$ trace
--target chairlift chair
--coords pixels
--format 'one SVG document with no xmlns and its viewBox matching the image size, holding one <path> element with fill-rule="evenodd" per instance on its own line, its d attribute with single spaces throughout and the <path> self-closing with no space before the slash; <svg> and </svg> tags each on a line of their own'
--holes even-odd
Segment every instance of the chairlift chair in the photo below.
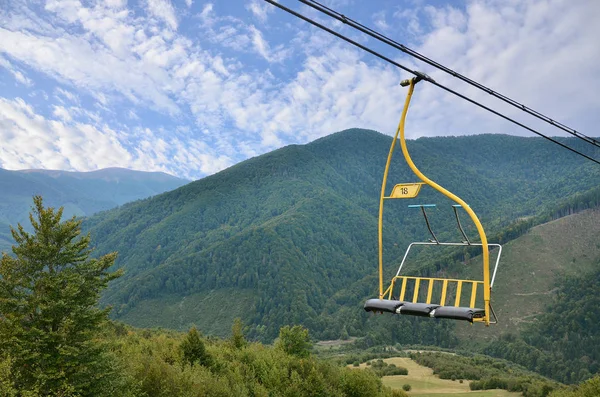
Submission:
<svg viewBox="0 0 600 397">
<path fill-rule="evenodd" d="M 415 165 L 409 155 L 405 139 L 404 128 L 408 109 L 415 85 L 421 78 L 417 77 L 402 82 L 401 85 L 409 87 L 399 125 L 391 145 L 384 172 L 380 200 L 378 230 L 379 254 L 379 298 L 367 300 L 364 306 L 365 311 L 457 320 L 481 323 L 487 325 L 497 323 L 497 318 L 491 306 L 491 293 L 503 246 L 499 244 L 488 244 L 484 229 L 474 211 L 460 198 L 425 176 Z M 387 289 L 383 289 L 383 210 L 385 201 L 391 199 L 409 199 L 417 197 L 423 185 L 430 186 L 455 202 L 456 204 L 452 206 L 459 230 L 463 238 L 462 242 L 440 242 L 433 231 L 425 209 L 435 207 L 435 204 L 425 204 L 409 205 L 409 207 L 420 209 L 432 238 L 425 242 L 414 242 L 409 245 L 398 268 Z M 461 246 L 465 247 L 478 246 L 482 247 L 483 267 L 483 280 L 472 280 L 435 277 L 425 277 L 403 274 L 403 267 L 410 251 L 413 246 Z M 388 175 L 391 161 L 398 137 L 406 163 L 422 182 L 395 184 L 389 196 L 385 195 Z M 481 242 L 476 244 L 468 238 L 461 224 L 458 211 L 462 208 L 467 212 L 477 229 Z M 498 248 L 494 268 L 490 279 L 489 252 L 491 247 Z M 476 308 L 478 287 L 483 288 L 483 308 Z M 470 298 L 468 306 L 462 306 L 462 296 L 465 289 L 470 289 Z M 434 290 L 438 291 L 441 284 L 439 298 L 434 302 Z M 421 294 L 424 284 L 426 288 L 426 297 L 423 301 Z M 406 293 L 412 288 L 412 300 Z M 450 291 L 454 290 L 453 303 Z"/>
</svg>

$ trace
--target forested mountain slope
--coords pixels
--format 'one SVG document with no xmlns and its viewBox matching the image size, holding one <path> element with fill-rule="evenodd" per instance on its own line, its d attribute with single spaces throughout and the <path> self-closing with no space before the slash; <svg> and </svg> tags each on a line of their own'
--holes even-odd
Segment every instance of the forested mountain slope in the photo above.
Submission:
<svg viewBox="0 0 600 397">
<path fill-rule="evenodd" d="M 504 245 L 504 252 L 493 292 L 493 305 L 501 321 L 485 333 L 478 332 L 476 328 L 463 325 L 457 331 L 469 344 L 475 339 L 491 340 L 502 334 L 511 333 L 515 335 L 530 324 L 535 324 L 539 315 L 545 312 L 549 303 L 555 298 L 565 279 L 587 276 L 600 269 L 600 205 L 599 207 L 563 217 L 535 227 L 523 236 Z M 470 260 L 470 265 L 480 264 L 480 256 Z"/>
<path fill-rule="evenodd" d="M 555 290 L 548 297 L 544 312 L 525 326 L 521 335 L 505 335 L 500 340 L 488 345 L 484 352 L 495 356 L 506 358 L 538 372 L 564 382 L 573 383 L 583 381 L 600 371 L 600 330 L 597 326 L 600 322 L 600 255 L 596 255 L 600 249 L 597 242 L 594 251 L 596 259 L 591 262 L 591 270 L 578 272 L 571 271 L 567 277 L 555 285 Z M 590 259 L 587 254 L 584 259 Z M 590 250 L 586 247 L 586 254 Z"/>
<path fill-rule="evenodd" d="M 242 316 L 251 326 L 251 336 L 270 340 L 283 323 L 303 323 L 319 338 L 338 337 L 340 333 L 361 334 L 365 332 L 363 318 L 351 316 L 344 324 L 338 320 L 344 310 L 356 311 L 355 303 L 375 293 L 377 212 L 381 177 L 391 138 L 373 131 L 347 130 L 302 146 L 289 146 L 244 162 L 214 175 L 153 198 L 134 203 L 93 217 L 85 223 L 99 252 L 119 251 L 119 264 L 125 268 L 126 275 L 112 284 L 102 301 L 115 305 L 115 316 L 139 326 L 157 325 L 184 328 L 194 323 L 207 330 L 219 333 L 214 327 L 214 316 L 223 321 L 221 329 L 228 329 L 233 316 Z M 600 180 L 599 168 L 540 139 L 492 135 L 423 139 L 408 142 L 417 165 L 430 177 L 463 197 L 480 216 L 490 234 L 498 233 L 518 218 L 537 215 L 575 193 L 591 190 Z M 411 201 L 396 201 L 387 206 L 385 227 L 386 259 L 394 263 L 411 240 L 427 238 L 420 214 L 405 207 L 409 203 L 438 202 L 438 208 L 430 214 L 439 238 L 459 240 L 449 203 L 425 188 L 419 198 Z M 397 152 L 392 168 L 388 190 L 395 183 L 416 181 Z M 424 325 L 410 320 L 402 320 L 417 327 L 433 343 L 447 337 L 446 323 Z M 401 338 L 416 334 L 407 328 L 393 337 Z M 474 227 L 464 218 L 467 230 L 473 236 Z M 577 147 L 577 141 L 566 139 L 568 143 Z"/>
<path fill-rule="evenodd" d="M 128 202 L 155 195 L 181 186 L 189 181 L 159 172 L 145 172 L 116 168 L 111 168 L 88 172 L 72 172 L 40 169 L 12 171 L 0 169 L 0 249 L 4 250 L 9 248 L 12 241 L 8 227 L 20 223 L 25 226 L 29 225 L 28 215 L 32 207 L 32 195 L 42 195 L 47 205 L 65 207 L 65 216 L 86 216 L 121 205 Z"/>
</svg>

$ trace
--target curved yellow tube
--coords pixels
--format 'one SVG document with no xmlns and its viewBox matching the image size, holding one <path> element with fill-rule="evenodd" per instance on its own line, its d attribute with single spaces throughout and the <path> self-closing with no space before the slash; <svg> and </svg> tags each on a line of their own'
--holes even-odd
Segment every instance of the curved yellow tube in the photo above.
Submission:
<svg viewBox="0 0 600 397">
<path fill-rule="evenodd" d="M 477 216 L 467 203 L 460 198 L 428 178 L 419 170 L 413 162 L 409 154 L 405 140 L 404 126 L 411 98 L 414 91 L 415 79 L 411 79 L 400 122 L 389 152 L 384 174 L 380 199 L 379 226 L 379 271 L 380 293 L 380 300 L 383 296 L 383 243 L 382 239 L 383 219 L 383 204 L 388 173 L 396 140 L 400 137 L 400 143 L 405 160 L 413 172 L 418 176 L 420 180 L 427 184 L 462 206 L 469 215 L 477 228 L 481 240 L 483 253 L 483 272 L 485 312 L 486 313 L 485 324 L 489 326 L 490 320 L 490 294 L 489 250 L 487 238 L 484 230 Z"/>
<path fill-rule="evenodd" d="M 383 215 L 384 201 L 385 191 L 389 169 L 395 146 L 398 135 L 398 130 L 392 142 L 385 167 L 381 191 L 379 209 L 378 232 L 379 260 L 379 299 L 383 299 L 384 294 L 383 287 L 383 236 L 382 238 L 383 230 Z"/>
</svg>

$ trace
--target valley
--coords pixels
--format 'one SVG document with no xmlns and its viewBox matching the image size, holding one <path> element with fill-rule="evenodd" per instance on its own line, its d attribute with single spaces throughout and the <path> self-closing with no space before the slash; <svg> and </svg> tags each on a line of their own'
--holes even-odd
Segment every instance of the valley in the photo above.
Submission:
<svg viewBox="0 0 600 397">
<path fill-rule="evenodd" d="M 471 391 L 469 387 L 469 382 L 463 382 L 441 379 L 433 374 L 433 370 L 418 364 L 408 357 L 397 357 L 382 360 L 387 363 L 406 368 L 408 371 L 408 375 L 400 375 L 386 376 L 382 377 L 383 384 L 393 389 L 400 389 L 407 384 L 411 386 L 410 391 L 410 396 L 442 397 L 442 396 L 465 397 L 515 397 L 522 394 L 500 390 Z M 368 368 L 365 362 L 358 367 L 364 369 Z"/>
</svg>

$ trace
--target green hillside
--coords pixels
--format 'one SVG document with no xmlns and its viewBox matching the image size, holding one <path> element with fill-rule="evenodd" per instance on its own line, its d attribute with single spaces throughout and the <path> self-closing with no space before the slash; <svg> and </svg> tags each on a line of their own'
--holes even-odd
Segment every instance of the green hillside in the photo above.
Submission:
<svg viewBox="0 0 600 397">
<path fill-rule="evenodd" d="M 487 346 L 486 353 L 511 360 L 538 372 L 567 383 L 584 381 L 600 371 L 600 334 L 598 328 L 600 317 L 600 300 L 597 295 L 600 288 L 600 258 L 594 262 L 594 269 L 585 273 L 570 276 L 557 285 L 555 296 L 548 300 L 548 304 L 543 314 L 539 315 L 534 322 L 525 326 L 521 336 L 508 335 Z"/>
<path fill-rule="evenodd" d="M 118 264 L 126 269 L 126 275 L 112 284 L 102 302 L 115 305 L 115 316 L 136 325 L 184 328 L 191 323 L 217 334 L 224 334 L 239 313 L 250 326 L 250 337 L 272 340 L 281 324 L 302 323 L 318 338 L 331 339 L 346 335 L 372 335 L 364 343 L 376 342 L 377 338 L 409 342 L 449 345 L 455 342 L 448 331 L 452 324 L 408 319 L 372 318 L 361 312 L 362 299 L 375 295 L 377 210 L 381 176 L 391 138 L 373 131 L 347 130 L 302 146 L 290 146 L 244 162 L 219 173 L 153 198 L 136 202 L 91 218 L 85 226 L 92 234 L 98 253 L 119 251 Z M 599 185 L 600 169 L 540 139 L 492 135 L 464 137 L 422 138 L 408 143 L 414 159 L 426 174 L 463 197 L 480 216 L 490 235 L 499 234 L 516 220 L 541 214 L 576 193 L 587 191 Z M 427 238 L 420 213 L 406 209 L 407 202 L 396 201 L 387 207 L 385 229 L 386 259 L 395 264 L 410 240 Z M 438 202 L 438 209 L 430 214 L 439 238 L 458 240 L 449 203 L 426 189 L 416 202 Z M 389 184 L 415 180 L 399 155 L 395 157 Z M 464 219 L 467 230 L 472 237 L 474 228 Z M 219 313 L 220 325 L 215 324 L 213 313 Z M 577 141 L 565 139 L 569 144 L 577 147 Z"/>
<path fill-rule="evenodd" d="M 472 343 L 473 339 L 482 340 L 492 340 L 501 334 L 511 333 L 517 334 L 529 324 L 536 324 L 536 320 L 556 294 L 565 279 L 587 274 L 599 268 L 600 260 L 600 209 L 596 208 L 567 216 L 533 228 L 525 235 L 504 245 L 503 260 L 497 277 L 493 295 L 494 308 L 500 319 L 499 323 L 482 334 L 478 329 L 462 324 L 457 329 L 461 338 Z M 478 257 L 471 261 L 480 263 Z"/>
<path fill-rule="evenodd" d="M 137 200 L 175 189 L 188 181 L 160 172 L 145 172 L 114 168 L 110 168 L 89 172 L 73 172 L 50 170 L 25 170 L 13 171 L 0 169 L 0 250 L 8 250 L 13 241 L 9 231 L 9 224 L 14 226 L 18 223 L 29 226 L 28 215 L 31 208 L 33 195 L 42 195 L 48 205 L 65 207 L 65 216 L 86 216 Z"/>
</svg>

